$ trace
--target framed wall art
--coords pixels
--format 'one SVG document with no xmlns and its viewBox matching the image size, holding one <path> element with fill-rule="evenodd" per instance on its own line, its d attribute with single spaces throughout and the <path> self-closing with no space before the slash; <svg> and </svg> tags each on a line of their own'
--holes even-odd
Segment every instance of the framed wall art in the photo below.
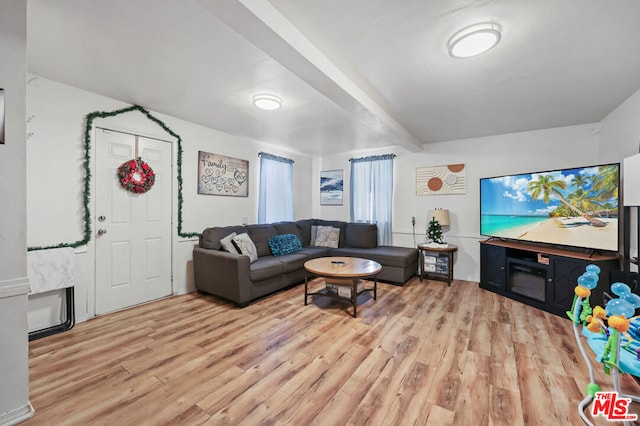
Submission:
<svg viewBox="0 0 640 426">
<path fill-rule="evenodd" d="M 422 167 L 416 168 L 416 195 L 445 195 L 466 194 L 466 169 L 465 164 L 451 164 L 449 165 Z"/>
<path fill-rule="evenodd" d="M 206 152 L 199 150 L 198 157 L 198 194 L 231 196 L 248 197 L 248 192 L 249 166 L 249 161 Z"/>
<path fill-rule="evenodd" d="M 320 171 L 320 205 L 343 205 L 343 169 L 337 170 Z"/>
</svg>

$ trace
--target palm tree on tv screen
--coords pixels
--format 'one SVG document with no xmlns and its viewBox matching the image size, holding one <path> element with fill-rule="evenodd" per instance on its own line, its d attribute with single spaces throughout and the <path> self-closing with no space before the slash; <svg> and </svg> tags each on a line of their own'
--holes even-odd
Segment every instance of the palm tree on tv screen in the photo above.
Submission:
<svg viewBox="0 0 640 426">
<path fill-rule="evenodd" d="M 595 227 L 605 227 L 607 224 L 582 211 L 567 201 L 560 191 L 566 189 L 566 182 L 561 179 L 556 180 L 552 175 L 539 175 L 537 180 L 528 182 L 528 191 L 533 201 L 541 197 L 544 204 L 549 204 L 552 194 L 558 197 L 560 201 L 571 210 L 587 220 Z"/>
<path fill-rule="evenodd" d="M 595 212 L 597 216 L 600 216 L 599 208 L 600 210 L 602 208 L 602 204 L 598 195 L 591 191 L 586 190 L 580 187 L 568 195 L 567 199 L 571 205 L 575 207 L 581 211 Z"/>
<path fill-rule="evenodd" d="M 577 174 L 579 175 L 574 176 L 571 181 L 571 184 L 576 187 L 577 190 L 584 188 L 591 182 L 591 180 L 590 176 L 586 176 L 581 174 Z"/>
<path fill-rule="evenodd" d="M 598 170 L 598 173 L 594 176 L 592 182 L 594 191 L 598 192 L 598 195 L 605 201 L 618 197 L 618 179 L 619 181 L 618 172 L 618 167 L 615 165 L 609 165 L 605 166 L 601 166 Z"/>
</svg>

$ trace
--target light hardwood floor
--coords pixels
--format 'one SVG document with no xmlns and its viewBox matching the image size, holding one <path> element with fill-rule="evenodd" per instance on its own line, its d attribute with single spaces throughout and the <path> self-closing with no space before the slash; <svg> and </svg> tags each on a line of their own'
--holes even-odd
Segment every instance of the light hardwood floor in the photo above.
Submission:
<svg viewBox="0 0 640 426">
<path fill-rule="evenodd" d="M 308 306 L 303 305 L 304 286 L 294 287 L 241 309 L 213 297 L 191 294 L 169 298 L 90 320 L 65 333 L 30 342 L 30 397 L 37 414 L 24 425 L 154 425 L 158 424 L 333 425 L 581 425 L 576 409 L 586 387 L 588 374 L 575 342 L 569 321 L 478 288 L 477 282 L 454 281 L 450 287 L 439 281 L 420 281 L 415 277 L 403 287 L 380 283 L 377 302 L 368 294 L 360 295 L 357 319 L 344 312 L 339 302 L 316 296 Z M 598 382 L 610 391 L 610 379 L 596 363 Z M 640 388 L 627 376 L 622 385 L 629 393 L 640 394 Z"/>
</svg>

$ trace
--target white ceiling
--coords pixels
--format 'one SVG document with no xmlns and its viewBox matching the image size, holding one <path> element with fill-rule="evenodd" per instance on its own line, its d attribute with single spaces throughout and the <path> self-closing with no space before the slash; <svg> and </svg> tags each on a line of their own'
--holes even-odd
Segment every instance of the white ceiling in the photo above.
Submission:
<svg viewBox="0 0 640 426">
<path fill-rule="evenodd" d="M 309 155 L 321 155 L 397 145 L 417 153 L 426 143 L 586 123 L 598 122 L 640 88 L 640 1 L 528 0 L 322 0 L 28 0 L 28 65 L 31 73 L 229 133 L 281 146 L 285 149 Z M 455 32 L 471 23 L 497 21 L 503 28 L 502 42 L 486 54 L 468 59 L 454 59 L 447 54 L 447 39 Z M 262 111 L 250 104 L 252 95 L 263 92 L 277 94 L 285 100 L 278 111 Z"/>
</svg>

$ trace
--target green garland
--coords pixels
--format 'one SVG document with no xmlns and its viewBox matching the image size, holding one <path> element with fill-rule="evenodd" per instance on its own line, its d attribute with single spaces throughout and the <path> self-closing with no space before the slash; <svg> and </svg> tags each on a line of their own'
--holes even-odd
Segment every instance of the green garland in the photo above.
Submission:
<svg viewBox="0 0 640 426">
<path fill-rule="evenodd" d="M 84 223 L 84 238 L 75 242 L 69 243 L 62 243 L 52 246 L 28 247 L 28 251 L 42 250 L 69 247 L 76 248 L 88 244 L 91 238 L 91 221 L 89 205 L 90 197 L 90 186 L 91 178 L 90 161 L 91 131 L 93 127 L 93 120 L 97 118 L 107 118 L 133 111 L 138 111 L 145 115 L 148 119 L 156 123 L 165 131 L 172 136 L 177 139 L 178 156 L 177 160 L 178 174 L 177 172 L 178 188 L 178 236 L 185 238 L 197 237 L 201 234 L 194 232 L 183 232 L 182 228 L 183 222 L 183 199 L 182 188 L 183 184 L 182 175 L 182 155 L 183 153 L 181 137 L 170 129 L 167 125 L 140 106 L 135 105 L 130 107 L 108 112 L 101 111 L 97 111 L 90 113 L 86 116 L 86 122 L 84 140 L 84 144 L 85 154 L 83 164 L 83 168 L 85 176 L 83 193 Z"/>
</svg>

